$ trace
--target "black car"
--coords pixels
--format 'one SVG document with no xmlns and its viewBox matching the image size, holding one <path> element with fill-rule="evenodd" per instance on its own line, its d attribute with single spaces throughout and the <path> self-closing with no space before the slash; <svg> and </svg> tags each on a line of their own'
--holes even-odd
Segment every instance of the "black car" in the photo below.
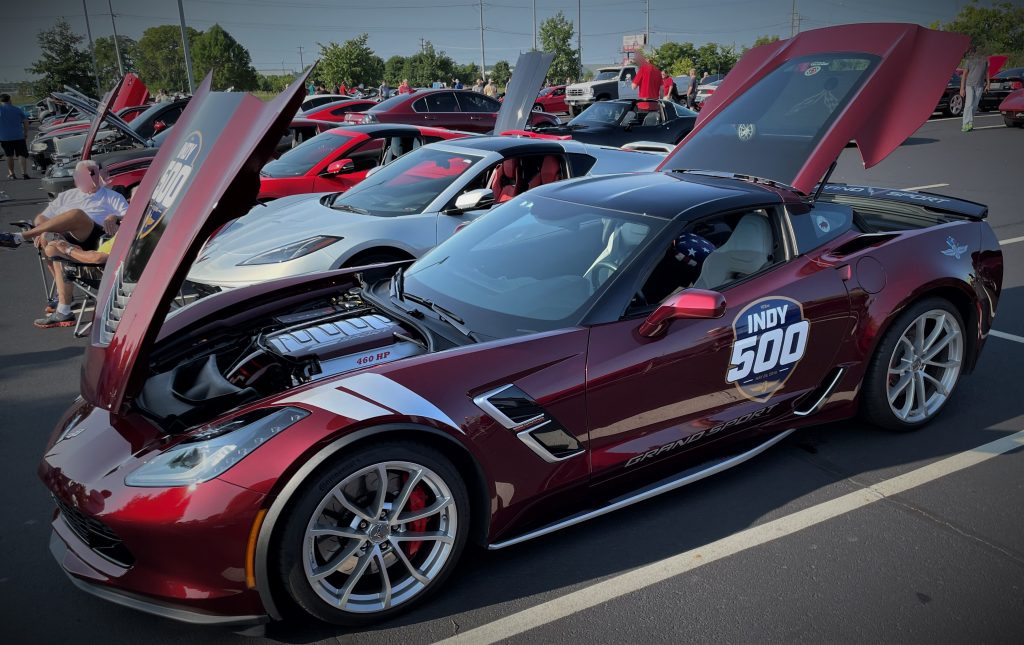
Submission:
<svg viewBox="0 0 1024 645">
<path fill-rule="evenodd" d="M 999 104 L 1003 101 L 1010 92 L 1021 87 L 1024 76 L 1024 68 L 1010 68 L 999 72 L 991 77 L 989 90 L 984 92 L 978 106 L 979 111 L 986 112 L 997 109 Z M 960 95 L 960 73 L 954 73 L 951 78 L 935 110 L 941 112 L 946 116 L 958 117 L 962 115 L 964 106 L 964 97 Z"/>
<path fill-rule="evenodd" d="M 562 125 L 533 128 L 536 132 L 555 135 L 569 135 L 574 139 L 585 143 L 617 147 L 637 141 L 652 141 L 675 145 L 693 129 L 697 115 L 683 106 L 667 100 L 645 101 L 634 99 L 619 99 L 595 103 L 567 123 Z M 657 105 L 655 110 L 643 109 L 650 104 Z"/>
</svg>

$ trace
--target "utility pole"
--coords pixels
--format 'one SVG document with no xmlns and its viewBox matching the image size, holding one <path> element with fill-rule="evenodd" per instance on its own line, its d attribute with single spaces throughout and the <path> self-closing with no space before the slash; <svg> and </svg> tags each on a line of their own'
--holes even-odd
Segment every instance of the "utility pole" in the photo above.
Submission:
<svg viewBox="0 0 1024 645">
<path fill-rule="evenodd" d="M 651 43 L 650 36 L 650 0 L 647 0 L 646 5 L 646 22 L 645 41 L 644 45 L 646 46 Z"/>
<path fill-rule="evenodd" d="M 194 84 L 191 60 L 184 13 L 183 11 L 182 0 L 178 0 L 178 4 L 181 33 L 183 45 L 183 50 L 190 95 L 194 93 Z"/>
<path fill-rule="evenodd" d="M 300 46 L 298 47 L 298 51 L 300 58 L 300 73 L 304 72 L 305 70 L 303 59 L 303 48 L 304 47 Z"/>
<path fill-rule="evenodd" d="M 425 52 L 425 40 L 422 36 L 420 39 L 421 50 L 421 54 Z"/>
<path fill-rule="evenodd" d="M 795 36 L 800 30 L 800 24 L 802 21 L 802 19 L 797 12 L 796 0 L 792 0 L 791 23 L 791 38 Z"/>
<path fill-rule="evenodd" d="M 480 0 L 479 5 L 480 27 L 480 37 L 481 59 L 481 69 L 484 74 L 486 73 L 484 38 L 484 30 L 483 7 L 483 0 Z"/>
<path fill-rule="evenodd" d="M 98 65 L 95 52 L 93 40 L 91 34 L 91 29 L 89 21 L 88 12 L 86 4 L 86 0 L 83 0 L 83 8 L 85 15 L 85 19 L 90 50 L 92 57 L 98 98 L 102 99 L 103 94 L 102 92 L 98 70 Z"/>
<path fill-rule="evenodd" d="M 577 20 L 577 49 L 579 61 L 579 72 L 577 81 L 582 83 L 583 77 L 582 46 L 582 21 L 581 0 L 577 0 L 577 9 L 578 13 Z"/>
<path fill-rule="evenodd" d="M 536 4 L 536 0 L 533 0 L 533 50 L 538 50 L 537 23 Z"/>
<path fill-rule="evenodd" d="M 124 72 L 122 59 L 119 47 L 115 18 L 111 4 L 111 0 L 108 0 L 108 11 L 109 9 L 112 24 L 114 44 L 118 67 L 120 77 L 124 77 Z"/>
</svg>

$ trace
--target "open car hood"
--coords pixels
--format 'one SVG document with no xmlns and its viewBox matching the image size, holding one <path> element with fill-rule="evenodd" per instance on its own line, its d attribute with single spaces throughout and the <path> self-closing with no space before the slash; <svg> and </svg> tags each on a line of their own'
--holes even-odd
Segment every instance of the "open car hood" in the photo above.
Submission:
<svg viewBox="0 0 1024 645">
<path fill-rule="evenodd" d="M 225 222 L 245 214 L 256 201 L 259 188 L 259 170 L 271 156 L 303 97 L 306 78 L 303 74 L 277 98 L 267 103 L 247 93 L 211 92 L 208 74 L 159 150 L 132 200 L 107 261 L 98 296 L 90 343 L 86 350 L 82 374 L 82 394 L 89 402 L 109 410 L 118 411 L 145 380 L 148 354 L 188 270 L 207 237 Z"/>
<path fill-rule="evenodd" d="M 695 127 L 658 169 L 665 170 L 701 170 L 755 176 L 791 186 L 808 195 L 849 141 L 856 141 L 866 168 L 877 164 L 915 132 L 929 117 L 947 85 L 951 73 L 969 45 L 968 37 L 909 24 L 877 23 L 845 25 L 802 32 L 795 37 L 750 49 L 704 104 Z"/>
<path fill-rule="evenodd" d="M 532 51 L 520 55 L 509 83 L 495 122 L 494 133 L 501 133 L 513 130 L 522 130 L 527 124 L 538 93 L 542 86 L 554 56 L 554 53 Z"/>
<path fill-rule="evenodd" d="M 127 76 L 120 79 L 114 87 L 104 96 L 99 105 L 93 118 L 82 147 L 81 159 L 84 160 L 91 158 L 91 149 L 97 134 L 101 126 L 105 121 L 103 117 L 110 112 L 111 104 L 118 99 L 119 92 L 126 80 Z"/>
<path fill-rule="evenodd" d="M 94 130 L 98 131 L 105 125 L 109 125 L 141 145 L 147 145 L 146 139 L 142 137 L 127 123 L 111 111 L 111 104 L 116 100 L 117 91 L 123 82 L 123 78 L 100 104 L 76 92 L 71 92 L 54 93 L 53 96 L 67 103 L 93 119 L 89 132 L 93 135 L 85 140 L 90 147 L 96 136 Z M 89 149 L 83 146 L 83 151 Z"/>
<path fill-rule="evenodd" d="M 134 73 L 128 72 L 119 80 L 118 84 L 115 88 L 114 94 L 115 98 L 110 106 L 110 110 L 115 113 L 127 107 L 142 105 L 146 103 L 149 97 L 149 92 L 148 88 L 142 80 Z"/>
</svg>

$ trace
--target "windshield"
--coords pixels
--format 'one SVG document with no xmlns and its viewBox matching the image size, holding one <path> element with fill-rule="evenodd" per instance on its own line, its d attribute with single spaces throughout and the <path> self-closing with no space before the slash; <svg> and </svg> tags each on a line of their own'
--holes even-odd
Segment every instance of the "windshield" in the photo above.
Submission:
<svg viewBox="0 0 1024 645">
<path fill-rule="evenodd" d="M 603 71 L 599 72 L 597 76 L 592 80 L 596 81 L 613 80 L 617 80 L 619 76 L 619 70 L 612 70 L 608 71 Z"/>
<path fill-rule="evenodd" d="M 341 210 L 363 211 L 378 216 L 396 216 L 423 212 L 431 203 L 457 179 L 480 161 L 483 157 L 425 147 L 411 152 L 388 164 L 347 192 L 336 195 L 330 203 L 331 207 Z"/>
<path fill-rule="evenodd" d="M 786 61 L 736 98 L 698 130 L 694 131 L 663 168 L 668 169 L 706 170 L 742 174 L 792 183 L 819 143 L 877 65 L 880 58 L 871 54 L 830 53 L 808 56 Z"/>
<path fill-rule="evenodd" d="M 386 111 L 397 105 L 402 103 L 409 98 L 410 94 L 399 94 L 380 102 L 373 106 L 367 111 L 372 112 L 379 112 Z"/>
<path fill-rule="evenodd" d="M 333 152 L 352 139 L 352 137 L 334 133 L 329 131 L 322 133 L 311 138 L 285 153 L 281 157 L 266 164 L 260 175 L 271 177 L 292 177 L 304 175 Z"/>
<path fill-rule="evenodd" d="M 632 261 L 646 242 L 666 224 L 663 220 L 590 206 L 577 205 L 526 194 L 499 206 L 422 257 L 405 272 L 404 293 L 432 301 L 459 316 L 470 330 L 481 336 L 499 338 L 556 329 L 577 324 L 609 279 Z"/>
<path fill-rule="evenodd" d="M 630 103 L 608 102 L 597 102 L 592 105 L 570 121 L 568 125 L 592 125 L 599 124 L 614 125 L 619 122 L 630 107 Z"/>
</svg>

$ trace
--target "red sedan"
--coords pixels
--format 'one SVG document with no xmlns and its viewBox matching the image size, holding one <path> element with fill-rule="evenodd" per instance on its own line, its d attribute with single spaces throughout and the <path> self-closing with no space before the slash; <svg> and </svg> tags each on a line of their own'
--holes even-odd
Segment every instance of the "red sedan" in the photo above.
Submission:
<svg viewBox="0 0 1024 645">
<path fill-rule="evenodd" d="M 465 136 L 464 134 L 442 129 L 400 125 L 366 125 L 331 129 L 306 141 L 264 166 L 260 174 L 260 199 L 274 199 L 295 194 L 318 192 L 345 191 L 364 179 L 370 170 L 425 144 Z"/>
<path fill-rule="evenodd" d="M 533 107 L 534 111 L 539 111 L 555 113 L 566 113 L 570 111 L 565 100 L 566 85 L 558 85 L 544 88 L 541 90 Z"/>
<path fill-rule="evenodd" d="M 501 104 L 496 100 L 479 93 L 467 90 L 438 89 L 417 91 L 413 94 L 398 95 L 382 102 L 362 113 L 349 113 L 344 118 L 344 122 L 354 124 L 383 123 L 402 123 L 437 127 L 485 133 L 493 130 Z M 557 117 L 543 112 L 533 112 L 528 120 L 531 126 L 559 124 Z"/>
<path fill-rule="evenodd" d="M 346 120 L 347 115 L 362 113 L 377 105 L 376 101 L 363 99 L 343 99 L 323 105 L 302 113 L 299 115 L 303 118 L 341 123 Z"/>
</svg>

